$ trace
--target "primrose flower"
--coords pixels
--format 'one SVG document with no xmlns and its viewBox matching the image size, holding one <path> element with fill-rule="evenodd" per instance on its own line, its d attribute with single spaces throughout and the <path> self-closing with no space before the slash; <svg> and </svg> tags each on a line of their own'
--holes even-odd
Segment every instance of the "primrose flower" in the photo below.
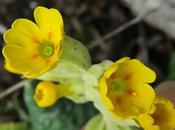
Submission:
<svg viewBox="0 0 175 130">
<path fill-rule="evenodd" d="M 70 94 L 71 94 L 70 87 L 63 85 L 59 84 L 55 84 L 49 81 L 43 81 L 38 84 L 37 84 L 34 95 L 34 99 L 36 103 L 37 103 L 39 107 L 47 107 L 51 106 L 56 103 L 56 101 L 62 97 L 67 96 Z"/>
<path fill-rule="evenodd" d="M 48 9 L 44 7 L 37 7 L 34 11 L 34 18 L 36 22 L 36 24 L 29 20 L 25 19 L 18 19 L 14 21 L 11 28 L 5 33 L 3 38 L 7 44 L 3 49 L 3 54 L 5 58 L 5 68 L 9 71 L 15 73 L 24 75 L 24 77 L 31 78 L 39 76 L 51 69 L 56 65 L 60 57 L 62 50 L 62 41 L 64 37 L 63 22 L 62 17 L 58 10 L 54 9 Z"/>
<path fill-rule="evenodd" d="M 138 116 L 137 119 L 137 120 L 141 126 L 142 128 L 143 126 L 144 130 L 174 130 L 175 128 L 175 110 L 174 106 L 171 101 L 170 101 L 167 99 L 161 97 L 157 97 L 154 103 L 155 107 L 156 108 L 154 112 L 149 115 L 147 114 L 143 114 Z M 146 117 L 148 118 L 145 118 Z"/>
<path fill-rule="evenodd" d="M 54 83 L 46 81 L 42 81 L 44 82 L 41 82 L 37 85 L 34 96 L 34 100 L 37 102 L 38 106 L 43 107 L 47 107 L 53 105 L 57 100 L 59 96 L 59 95 L 56 85 Z"/>
<path fill-rule="evenodd" d="M 100 95 L 104 104 L 113 114 L 122 119 L 131 118 L 136 116 L 142 113 L 149 111 L 153 102 L 155 97 L 155 93 L 153 89 L 148 83 L 150 83 L 154 81 L 156 76 L 154 72 L 139 61 L 139 60 L 135 59 L 131 59 L 131 60 L 127 57 L 125 57 L 112 64 L 104 73 L 101 78 L 99 82 Z"/>
</svg>

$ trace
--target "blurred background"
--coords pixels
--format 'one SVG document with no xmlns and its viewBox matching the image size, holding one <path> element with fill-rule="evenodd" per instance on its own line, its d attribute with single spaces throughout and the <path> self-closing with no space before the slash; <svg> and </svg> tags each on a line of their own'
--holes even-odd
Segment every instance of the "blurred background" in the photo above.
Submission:
<svg viewBox="0 0 175 130">
<path fill-rule="evenodd" d="M 65 33 L 70 36 L 82 41 L 89 49 L 92 59 L 92 63 L 98 63 L 106 59 L 114 61 L 124 56 L 128 56 L 134 58 L 138 58 L 157 73 L 157 79 L 153 86 L 157 85 L 164 81 L 175 79 L 175 28 L 175 2 L 171 0 L 162 1 L 164 0 L 0 0 L 0 50 L 4 45 L 3 34 L 11 25 L 16 18 L 25 18 L 33 20 L 33 11 L 37 5 L 41 5 L 46 7 L 59 9 L 63 17 L 64 21 Z M 28 120 L 27 111 L 22 96 L 22 90 L 18 90 L 12 94 L 0 100 L 0 124 L 7 122 Z M 0 93 L 2 92 L 19 81 L 23 79 L 19 76 L 10 73 L 3 69 L 4 59 L 1 53 L 0 55 Z"/>
</svg>

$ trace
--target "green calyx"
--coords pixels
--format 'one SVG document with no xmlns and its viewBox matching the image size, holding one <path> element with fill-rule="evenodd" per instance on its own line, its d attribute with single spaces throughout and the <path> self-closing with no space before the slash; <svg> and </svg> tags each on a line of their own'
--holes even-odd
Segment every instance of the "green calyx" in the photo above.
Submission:
<svg viewBox="0 0 175 130">
<path fill-rule="evenodd" d="M 54 47 L 53 43 L 48 41 L 45 41 L 41 43 L 39 50 L 42 56 L 45 57 L 49 57 L 53 55 L 54 53 Z"/>
</svg>

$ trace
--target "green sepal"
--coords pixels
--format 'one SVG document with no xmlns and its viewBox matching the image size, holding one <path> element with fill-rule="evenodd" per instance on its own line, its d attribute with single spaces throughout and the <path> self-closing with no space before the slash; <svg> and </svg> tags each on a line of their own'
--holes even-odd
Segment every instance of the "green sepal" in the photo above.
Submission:
<svg viewBox="0 0 175 130">
<path fill-rule="evenodd" d="M 88 72 L 94 75 L 95 75 L 95 76 L 98 80 L 103 74 L 105 70 L 111 66 L 113 62 L 109 60 L 105 60 L 101 62 L 101 63 L 93 65 L 89 68 Z"/>
<path fill-rule="evenodd" d="M 87 94 L 89 90 L 87 90 L 93 88 L 91 87 L 96 87 L 98 86 L 98 82 L 99 76 L 100 78 L 104 71 L 104 70 L 112 64 L 112 62 L 108 60 L 106 60 L 99 64 L 93 65 L 90 67 L 88 71 L 83 71 L 78 75 L 79 76 L 72 79 L 71 78 L 65 82 L 62 83 L 66 85 L 65 86 L 69 84 L 71 87 L 72 93 L 68 96 L 66 97 L 74 101 L 74 102 L 83 103 L 81 102 L 93 101 L 88 98 L 90 97 L 85 94 Z M 89 96 L 92 98 L 93 96 L 94 95 Z"/>
<path fill-rule="evenodd" d="M 67 61 L 71 63 L 76 65 L 85 69 L 88 69 L 90 67 L 91 63 L 91 58 L 89 52 L 87 48 L 84 44 L 79 41 L 72 38 L 68 36 L 67 35 L 63 41 L 63 49 L 62 51 L 61 60 Z"/>
</svg>

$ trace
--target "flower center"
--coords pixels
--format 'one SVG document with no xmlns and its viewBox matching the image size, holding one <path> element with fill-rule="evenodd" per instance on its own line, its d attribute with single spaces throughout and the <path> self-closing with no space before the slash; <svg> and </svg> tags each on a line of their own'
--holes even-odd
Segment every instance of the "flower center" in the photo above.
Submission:
<svg viewBox="0 0 175 130">
<path fill-rule="evenodd" d="M 52 47 L 50 46 L 46 46 L 43 50 L 45 56 L 51 56 L 53 53 L 54 52 Z"/>
<path fill-rule="evenodd" d="M 119 95 L 123 94 L 123 91 L 124 93 L 127 89 L 127 86 L 125 80 L 124 80 L 120 78 L 117 78 L 111 81 L 113 82 L 110 83 L 110 87 L 111 89 L 112 95 Z"/>
<path fill-rule="evenodd" d="M 47 41 L 42 43 L 41 42 L 40 51 L 41 55 L 45 57 L 49 57 L 53 55 L 54 53 L 54 48 L 53 43 Z"/>
</svg>

